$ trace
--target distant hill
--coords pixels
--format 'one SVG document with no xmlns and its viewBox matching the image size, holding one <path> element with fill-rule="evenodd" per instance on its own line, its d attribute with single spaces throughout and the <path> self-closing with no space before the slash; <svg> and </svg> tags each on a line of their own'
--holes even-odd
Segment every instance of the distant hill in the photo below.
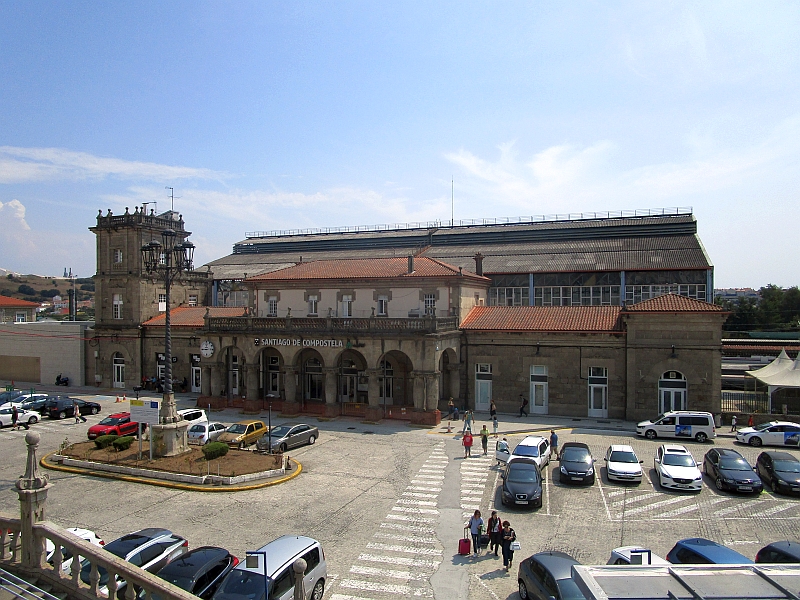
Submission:
<svg viewBox="0 0 800 600">
<path fill-rule="evenodd" d="M 72 287 L 72 283 L 69 279 L 61 277 L 46 277 L 35 275 L 20 275 L 0 268 L 0 295 L 36 302 L 50 301 L 55 296 L 60 296 L 66 301 L 68 297 L 68 290 Z M 94 282 L 92 278 L 75 278 L 76 297 L 78 301 L 94 299 Z"/>
</svg>

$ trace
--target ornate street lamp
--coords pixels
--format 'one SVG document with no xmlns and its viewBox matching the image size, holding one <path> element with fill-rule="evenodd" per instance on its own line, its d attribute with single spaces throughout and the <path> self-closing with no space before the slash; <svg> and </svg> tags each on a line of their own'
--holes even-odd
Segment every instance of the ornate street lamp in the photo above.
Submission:
<svg viewBox="0 0 800 600">
<path fill-rule="evenodd" d="M 165 285 L 166 306 L 165 315 L 165 351 L 164 392 L 159 414 L 159 424 L 152 427 L 151 441 L 158 456 L 170 456 L 187 451 L 186 431 L 188 424 L 180 424 L 176 409 L 172 381 L 171 322 L 170 315 L 170 290 L 172 282 L 181 274 L 191 271 L 195 246 L 187 240 L 177 242 L 177 233 L 172 229 L 165 229 L 161 235 L 162 241 L 153 240 L 142 246 L 141 251 L 144 268 L 149 274 L 161 277 Z M 174 430 L 177 435 L 167 435 L 168 430 Z"/>
</svg>

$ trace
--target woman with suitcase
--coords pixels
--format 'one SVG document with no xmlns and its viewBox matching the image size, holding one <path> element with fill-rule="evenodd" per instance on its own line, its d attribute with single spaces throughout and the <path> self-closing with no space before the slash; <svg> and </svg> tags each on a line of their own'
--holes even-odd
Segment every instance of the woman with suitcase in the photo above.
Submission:
<svg viewBox="0 0 800 600">
<path fill-rule="evenodd" d="M 483 530 L 484 522 L 481 516 L 480 510 L 475 510 L 467 525 L 468 525 L 471 534 L 474 552 L 476 556 L 480 554 L 481 543 L 481 535 Z"/>
</svg>

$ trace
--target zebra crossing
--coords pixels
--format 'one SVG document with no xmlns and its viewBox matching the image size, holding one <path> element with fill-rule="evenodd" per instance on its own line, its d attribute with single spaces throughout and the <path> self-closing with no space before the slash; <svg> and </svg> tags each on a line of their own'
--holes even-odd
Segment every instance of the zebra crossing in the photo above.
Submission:
<svg viewBox="0 0 800 600">
<path fill-rule="evenodd" d="M 779 519 L 800 519 L 800 501 L 772 495 L 766 492 L 757 498 L 733 495 L 717 496 L 707 490 L 703 490 L 698 494 L 669 494 L 657 491 L 635 490 L 629 489 L 613 489 L 604 493 L 608 505 L 610 517 L 614 521 L 632 518 L 642 519 L 663 520 L 676 518 L 701 519 L 715 518 L 734 519 L 756 519 L 760 518 Z"/>
<path fill-rule="evenodd" d="M 461 489 L 460 506 L 464 512 L 462 515 L 465 519 L 473 515 L 475 510 L 480 510 L 482 501 L 489 476 L 490 468 L 495 462 L 493 456 L 477 455 L 464 460 L 460 466 L 460 477 Z"/>
<path fill-rule="evenodd" d="M 405 597 L 422 598 L 433 598 L 433 591 L 429 581 L 443 559 L 443 548 L 435 534 L 439 514 L 438 499 L 443 487 L 446 469 L 450 461 L 445 451 L 445 442 L 439 442 L 435 447 L 383 521 L 374 535 L 345 576 L 337 577 L 332 586 L 334 592 L 329 596 L 330 600 L 371 600 L 400 595 Z"/>
</svg>

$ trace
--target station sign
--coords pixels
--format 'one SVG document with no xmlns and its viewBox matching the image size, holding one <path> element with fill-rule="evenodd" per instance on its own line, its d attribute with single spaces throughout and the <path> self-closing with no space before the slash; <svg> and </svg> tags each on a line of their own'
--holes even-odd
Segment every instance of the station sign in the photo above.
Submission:
<svg viewBox="0 0 800 600">
<path fill-rule="evenodd" d="M 160 400 L 143 399 L 138 400 L 130 399 L 130 414 L 131 421 L 150 424 L 157 424 L 159 421 Z"/>
<path fill-rule="evenodd" d="M 332 347 L 344 347 L 344 343 L 342 340 L 330 339 L 314 339 L 292 338 L 254 338 L 254 346 L 292 346 L 309 348 Z"/>
</svg>

